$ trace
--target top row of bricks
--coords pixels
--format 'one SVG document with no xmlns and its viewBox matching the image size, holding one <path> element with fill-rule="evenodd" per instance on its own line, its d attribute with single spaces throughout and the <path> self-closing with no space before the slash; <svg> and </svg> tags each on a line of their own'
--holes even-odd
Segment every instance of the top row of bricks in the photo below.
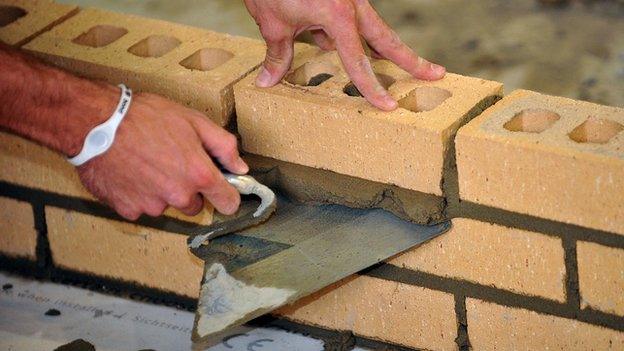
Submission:
<svg viewBox="0 0 624 351">
<path fill-rule="evenodd" d="M 23 48 L 47 62 L 88 78 L 104 80 L 114 84 L 125 83 L 136 91 L 160 94 L 204 113 L 221 125 L 226 125 L 234 109 L 233 84 L 260 65 L 264 58 L 265 46 L 262 41 L 229 35 L 157 20 L 93 9 L 85 9 L 25 44 Z"/>
</svg>

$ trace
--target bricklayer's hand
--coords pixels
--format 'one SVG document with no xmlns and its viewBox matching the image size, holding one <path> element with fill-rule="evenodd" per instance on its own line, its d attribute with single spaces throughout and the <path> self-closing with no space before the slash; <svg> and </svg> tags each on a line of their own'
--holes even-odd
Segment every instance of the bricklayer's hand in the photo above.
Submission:
<svg viewBox="0 0 624 351">
<path fill-rule="evenodd" d="M 143 213 L 153 216 L 161 215 L 167 206 L 172 206 L 189 215 L 197 214 L 203 207 L 203 196 L 221 213 L 233 214 L 240 204 L 240 195 L 224 178 L 209 156 L 214 157 L 231 172 L 245 174 L 249 168 L 239 156 L 235 137 L 209 120 L 199 112 L 182 106 L 154 94 L 135 94 L 129 113 L 119 127 L 114 143 L 106 153 L 77 168 L 82 181 L 89 191 L 112 207 L 125 218 L 135 220 Z"/>
<path fill-rule="evenodd" d="M 337 50 L 347 72 L 358 89 L 369 102 L 382 110 L 394 110 L 398 104 L 377 81 L 361 41 L 362 36 L 377 56 L 391 60 L 418 79 L 435 80 L 442 78 L 446 72 L 444 67 L 429 62 L 416 55 L 380 17 L 367 0 L 245 0 L 247 8 L 256 21 L 267 44 L 267 52 L 265 61 L 257 78 L 256 84 L 261 87 L 268 87 L 277 84 L 290 68 L 293 56 L 293 43 L 296 36 L 306 30 L 310 30 L 317 44 L 324 50 Z"/>
</svg>

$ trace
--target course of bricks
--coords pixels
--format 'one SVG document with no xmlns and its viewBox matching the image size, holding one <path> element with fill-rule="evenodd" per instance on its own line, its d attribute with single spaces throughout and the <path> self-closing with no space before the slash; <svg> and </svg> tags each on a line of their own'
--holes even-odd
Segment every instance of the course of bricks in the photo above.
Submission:
<svg viewBox="0 0 624 351">
<path fill-rule="evenodd" d="M 86 77 L 104 80 L 114 84 L 125 83 L 138 92 L 147 92 L 161 94 L 204 113 L 223 126 L 227 124 L 234 109 L 233 85 L 264 60 L 264 46 L 260 41 L 218 33 L 166 22 L 93 9 L 83 9 L 79 13 L 29 42 L 22 48 L 48 62 Z"/>
<path fill-rule="evenodd" d="M 341 68 L 336 52 L 324 53 L 317 49 L 317 53 L 312 55 L 305 49 L 293 62 L 294 71 L 285 77 L 285 82 L 269 89 L 257 88 L 254 84 L 254 75 L 250 75 L 235 86 L 235 93 L 238 130 L 242 137 L 244 151 L 281 160 L 383 183 L 392 184 L 406 189 L 442 196 L 442 182 L 446 151 L 452 138 L 459 126 L 474 117 L 473 109 L 483 101 L 502 94 L 502 83 L 450 74 L 443 80 L 432 82 L 416 81 L 396 66 L 384 60 L 373 62 L 373 68 L 382 83 L 388 86 L 390 93 L 399 100 L 400 108 L 392 112 L 383 112 L 376 109 L 360 97 L 348 95 L 349 78 Z M 327 79 L 321 82 L 316 81 L 321 73 Z"/>
<path fill-rule="evenodd" d="M 156 75 L 174 89 L 181 79 L 191 81 L 194 89 L 154 91 L 213 114 L 222 125 L 235 90 L 239 129 L 245 151 L 267 157 L 260 162 L 270 169 L 272 160 L 298 164 L 292 176 L 322 167 L 324 180 L 337 176 L 342 185 L 373 181 L 390 200 L 425 194 L 442 199 L 443 215 L 454 218 L 452 231 L 279 310 L 269 324 L 307 332 L 333 342 L 391 349 L 465 350 L 572 349 L 624 350 L 624 202 L 622 176 L 624 149 L 624 110 L 522 91 L 514 92 L 490 107 L 502 94 L 502 84 L 452 74 L 440 82 L 416 82 L 386 61 L 373 64 L 380 80 L 400 102 L 401 110 L 386 114 L 374 110 L 354 91 L 334 54 L 326 54 L 306 45 L 298 45 L 294 67 L 281 85 L 264 90 L 253 87 L 254 68 L 262 61 L 263 43 L 247 39 L 201 39 L 227 36 L 163 22 L 87 9 L 67 19 L 63 13 L 49 23 L 63 22 L 24 45 L 27 49 L 69 70 L 87 76 L 127 81 L 148 87 Z M 135 223 L 128 223 L 85 191 L 72 167 L 62 157 L 30 141 L 0 131 L 0 267 L 110 291 L 131 293 L 193 308 L 202 274 L 202 266 L 184 245 L 190 228 L 213 221 L 211 208 L 193 219 L 171 210 L 159 218 L 142 217 Z M 215 46 L 234 53 L 221 74 L 202 80 L 180 68 L 184 59 L 188 65 L 202 65 L 202 55 L 190 58 L 198 49 Z M 159 58 L 138 57 L 127 52 L 148 34 L 173 36 L 182 43 Z M 147 42 L 134 49 L 138 53 L 161 52 L 160 45 Z M 128 31 L 111 42 L 111 26 Z M 147 64 L 121 66 L 139 58 L 149 60 Z M 53 13 L 31 11 L 29 21 L 44 22 L 33 16 Z M 199 92 L 219 98 L 196 101 Z M 237 57 L 246 55 L 238 65 L 227 66 Z M 378 204 L 394 212 L 398 205 Z M 342 189 L 337 186 L 332 196 L 340 197 Z M 56 6 L 40 0 L 38 6 Z M 341 159 L 347 155 L 357 161 Z M 401 192 L 400 197 L 386 195 Z"/>
</svg>

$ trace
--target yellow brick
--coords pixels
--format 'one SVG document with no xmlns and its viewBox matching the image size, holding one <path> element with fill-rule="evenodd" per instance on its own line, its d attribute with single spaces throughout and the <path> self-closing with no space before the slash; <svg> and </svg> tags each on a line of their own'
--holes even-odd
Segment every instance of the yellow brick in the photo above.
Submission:
<svg viewBox="0 0 624 351">
<path fill-rule="evenodd" d="M 624 316 L 624 250 L 608 247 L 593 243 L 585 242 L 578 242 L 577 247 L 577 255 L 581 304 L 582 309 L 588 307 L 609 313 L 613 313 Z"/>
<path fill-rule="evenodd" d="M 604 106 L 562 98 L 543 95 L 528 91 L 516 91 L 459 130 L 456 140 L 460 195 L 463 200 L 535 216 L 601 230 L 624 234 L 624 146 L 624 109 Z"/>
<path fill-rule="evenodd" d="M 124 83 L 136 91 L 144 91 L 163 95 L 200 111 L 221 125 L 226 125 L 234 107 L 232 85 L 258 66 L 263 61 L 265 48 L 262 41 L 228 35 L 166 22 L 94 9 L 85 9 L 75 16 L 38 37 L 23 47 L 46 61 L 87 77 L 101 79 L 115 84 Z"/>
<path fill-rule="evenodd" d="M 19 46 L 27 42 L 38 34 L 49 29 L 74 14 L 78 11 L 78 7 L 74 5 L 60 4 L 46 0 L 0 0 L 0 16 L 3 20 L 0 24 L 0 41 L 10 45 Z"/>
<path fill-rule="evenodd" d="M 342 89 L 350 82 L 335 53 L 313 55 L 303 49 L 295 59 L 292 71 L 283 82 L 269 89 L 255 87 L 253 74 L 236 84 L 235 89 L 238 126 L 244 149 L 252 153 L 298 164 L 322 169 L 436 195 L 442 195 L 441 185 L 444 158 L 455 130 L 470 117 L 473 108 L 489 97 L 502 94 L 502 84 L 485 80 L 449 74 L 442 80 L 433 82 L 417 81 L 388 61 L 375 61 L 374 69 L 389 86 L 390 94 L 399 100 L 402 107 L 392 112 L 381 112 L 360 97 L 347 96 Z M 321 73 L 333 74 L 332 78 L 317 86 L 307 86 L 309 79 Z"/>
<path fill-rule="evenodd" d="M 37 234 L 35 227 L 32 207 L 29 203 L 3 197 L 0 197 L 0 252 L 4 255 L 15 257 L 27 258 L 32 260 L 36 259 Z"/>
<path fill-rule="evenodd" d="M 281 309 L 277 312 L 290 320 L 337 330 L 349 330 L 358 335 L 411 347 L 433 350 L 455 350 L 457 347 L 454 341 L 457 335 L 457 328 L 454 307 L 454 299 L 452 295 L 415 286 L 364 276 L 353 276 L 312 295 L 300 300 L 293 305 Z"/>
<path fill-rule="evenodd" d="M 198 296 L 199 286 L 203 273 L 203 262 L 187 250 L 186 236 L 161 231 L 132 224 L 114 221 L 52 207 L 46 207 L 48 234 L 53 261 L 56 265 L 73 270 L 135 283 L 145 286 L 195 298 Z"/>
<path fill-rule="evenodd" d="M 469 340 L 474 350 L 585 350 L 624 350 L 624 333 L 565 318 L 540 314 L 536 312 L 523 309 L 511 308 L 474 299 L 466 299 Z"/>
<path fill-rule="evenodd" d="M 562 302 L 566 300 L 564 279 L 566 274 L 563 250 L 560 239 L 549 237 L 536 233 L 492 224 L 470 219 L 456 218 L 453 222 L 453 227 L 449 232 L 399 256 L 389 261 L 389 263 L 411 269 L 451 278 L 461 279 L 522 294 L 539 296 Z"/>
<path fill-rule="evenodd" d="M 72 196 L 93 199 L 91 195 L 84 189 L 74 168 L 59 154 L 35 143 L 11 134 L 0 132 L 0 167 L 2 171 L 0 179 L 15 184 Z"/>
<path fill-rule="evenodd" d="M 2 169 L 0 180 L 19 185 L 65 195 L 96 200 L 82 185 L 75 169 L 59 154 L 35 143 L 11 134 L 0 132 L 0 169 Z M 164 214 L 168 216 L 205 225 L 212 223 L 213 207 L 206 203 L 206 208 L 196 216 L 189 217 L 174 209 L 168 208 Z"/>
</svg>

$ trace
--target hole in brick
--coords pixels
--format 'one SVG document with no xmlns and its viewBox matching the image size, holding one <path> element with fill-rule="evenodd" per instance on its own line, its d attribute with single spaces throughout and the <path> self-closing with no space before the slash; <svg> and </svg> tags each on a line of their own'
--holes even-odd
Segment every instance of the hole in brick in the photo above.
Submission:
<svg viewBox="0 0 624 351">
<path fill-rule="evenodd" d="M 569 138 L 578 143 L 588 143 L 605 144 L 624 129 L 623 125 L 614 121 L 592 117 L 589 117 L 585 122 L 578 126 L 568 134 Z"/>
<path fill-rule="evenodd" d="M 294 85 L 303 86 L 317 86 L 331 78 L 339 72 L 339 68 L 331 63 L 321 62 L 313 62 L 311 63 L 307 63 L 296 69 L 285 77 L 286 81 Z"/>
<path fill-rule="evenodd" d="M 167 36 L 161 35 L 152 35 L 138 42 L 128 49 L 128 53 L 129 52 L 137 56 L 144 57 L 160 57 L 164 55 L 174 49 L 181 44 L 180 40 L 174 37 Z"/>
<path fill-rule="evenodd" d="M 186 68 L 193 70 L 208 71 L 212 70 L 220 66 L 235 56 L 230 52 L 222 49 L 214 48 L 205 48 L 197 51 L 195 53 L 181 61 L 180 64 Z"/>
<path fill-rule="evenodd" d="M 3 5 L 5 6 L 0 6 L 0 27 L 4 27 L 16 21 L 27 14 L 27 11 L 19 7 L 13 6 L 9 6 Z"/>
<path fill-rule="evenodd" d="M 74 43 L 85 46 L 94 47 L 94 48 L 101 47 L 108 45 L 117 40 L 129 32 L 125 28 L 108 25 L 99 25 L 91 28 L 86 32 L 81 34 L 73 40 Z"/>
<path fill-rule="evenodd" d="M 418 87 L 412 91 L 405 97 L 398 101 L 400 107 L 415 112 L 424 112 L 433 110 L 440 105 L 453 95 L 447 90 L 436 87 Z"/>
<path fill-rule="evenodd" d="M 560 119 L 560 115 L 552 111 L 541 109 L 526 109 L 514 115 L 514 117 L 504 124 L 504 128 L 510 131 L 515 132 L 541 133 L 551 127 L 554 123 Z"/>
<path fill-rule="evenodd" d="M 396 80 L 390 76 L 385 74 L 377 73 L 376 76 L 379 82 L 384 89 L 388 89 L 392 85 L 394 84 Z M 344 87 L 343 91 L 345 94 L 354 97 L 362 97 L 362 95 L 355 85 L 353 83 L 349 83 Z"/>
</svg>

